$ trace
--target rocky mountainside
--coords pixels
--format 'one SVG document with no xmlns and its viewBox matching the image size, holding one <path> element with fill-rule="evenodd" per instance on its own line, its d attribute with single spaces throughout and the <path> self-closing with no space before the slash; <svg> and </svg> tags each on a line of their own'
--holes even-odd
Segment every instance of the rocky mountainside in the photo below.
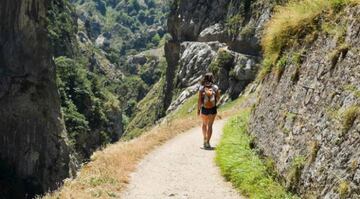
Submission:
<svg viewBox="0 0 360 199">
<path fill-rule="evenodd" d="M 177 105 L 182 103 L 186 96 L 190 96 L 197 90 L 196 85 L 203 74 L 208 71 L 215 73 L 220 89 L 234 100 L 250 81 L 254 79 L 257 69 L 260 51 L 258 39 L 256 35 L 260 32 L 263 24 L 269 16 L 269 12 L 265 12 L 258 16 L 254 15 L 257 4 L 251 4 L 251 1 L 180 1 L 174 3 L 169 18 L 168 23 L 169 31 L 172 35 L 172 39 L 165 47 L 167 52 L 172 52 L 165 55 L 168 61 L 167 76 L 168 79 L 166 87 L 168 95 L 166 100 L 166 104 L 171 103 L 168 112 L 175 109 Z"/>
<path fill-rule="evenodd" d="M 359 166 L 360 150 L 360 62 L 359 53 L 360 41 L 359 37 L 360 27 L 360 6 L 341 4 L 329 9 L 324 4 L 318 3 L 323 6 L 316 20 L 302 21 L 307 25 L 301 25 L 301 34 L 295 31 L 292 36 L 295 42 L 283 48 L 277 59 L 277 63 L 263 77 L 262 85 L 257 104 L 254 108 L 250 122 L 250 131 L 255 139 L 256 146 L 262 150 L 263 154 L 271 160 L 286 186 L 304 198 L 359 198 L 360 172 Z"/>
<path fill-rule="evenodd" d="M 257 104 L 253 109 L 249 127 L 255 145 L 273 168 L 278 179 L 291 191 L 305 198 L 359 198 L 359 154 L 360 110 L 359 95 L 360 91 L 359 33 L 359 10 L 358 1 L 302 1 L 288 4 L 284 1 L 192 1 L 183 0 L 173 2 L 168 20 L 168 30 L 173 38 L 165 44 L 165 54 L 168 65 L 165 76 L 157 87 L 163 92 L 158 95 L 152 91 L 137 107 L 140 111 L 129 125 L 128 132 L 138 134 L 140 128 L 174 110 L 197 91 L 197 83 L 204 72 L 211 71 L 217 76 L 217 82 L 225 95 L 222 100 L 233 99 L 239 95 L 246 85 L 257 77 L 257 81 L 261 86 Z M 144 116 L 154 112 L 153 106 L 158 111 L 142 123 Z M 275 4 L 288 5 L 288 9 L 274 8 Z M 256 75 L 261 61 L 261 71 Z"/>
<path fill-rule="evenodd" d="M 34 1 L 4 1 L 0 3 L 0 13 L 4 20 L 0 24 L 1 30 L 0 41 L 1 45 L 0 62 L 0 125 L 1 129 L 0 148 L 0 198 L 31 198 L 36 194 L 55 189 L 80 163 L 88 159 L 95 150 L 109 143 L 117 141 L 122 135 L 124 127 L 132 116 L 134 107 L 160 78 L 163 69 L 165 65 L 159 48 L 165 40 L 164 24 L 167 5 L 160 1 L 131 1 L 131 5 L 123 1 L 99 1 L 38 0 Z"/>
<path fill-rule="evenodd" d="M 161 74 L 165 67 L 165 61 L 162 57 L 163 52 L 161 46 L 166 37 L 164 30 L 165 26 L 165 14 L 168 6 L 160 1 L 147 0 L 143 2 L 133 1 L 129 3 L 125 1 L 104 1 L 100 0 L 74 1 L 62 1 L 51 1 L 48 13 L 48 30 L 57 68 L 57 83 L 60 93 L 66 128 L 69 133 L 70 140 L 80 159 L 89 158 L 93 151 L 105 144 L 116 141 L 121 137 L 127 124 L 132 118 L 135 111 L 135 106 L 149 91 L 160 78 Z"/>
<path fill-rule="evenodd" d="M 149 92 L 149 97 L 145 97 L 143 101 L 138 104 L 137 109 L 137 113 L 127 129 L 127 133 L 132 133 L 137 134 L 141 128 L 153 123 L 160 118 L 173 111 L 187 99 L 193 95 L 198 89 L 198 83 L 204 73 L 208 71 L 214 73 L 217 78 L 217 83 L 224 94 L 222 101 L 226 101 L 230 99 L 236 99 L 241 92 L 255 78 L 261 58 L 260 38 L 264 24 L 269 19 L 271 11 L 275 4 L 271 1 L 262 1 L 257 2 L 237 0 L 204 1 L 183 0 L 179 1 L 174 1 L 171 6 L 171 10 L 168 19 L 168 31 L 171 35 L 172 39 L 165 44 L 165 55 L 168 65 L 166 69 L 165 75 L 158 85 L 158 89 L 161 89 L 161 94 L 155 95 Z M 155 112 L 151 107 L 157 107 Z M 151 98 L 157 100 L 148 100 Z"/>
<path fill-rule="evenodd" d="M 70 149 L 67 142 L 67 136 L 60 109 L 60 100 L 55 81 L 55 66 L 52 62 L 45 23 L 48 2 L 43 0 L 5 0 L 0 2 L 0 15 L 2 19 L 0 23 L 0 129 L 0 198 L 24 198 L 25 194 L 30 198 L 37 194 L 49 189 L 54 189 L 64 178 L 69 176 L 70 158 Z"/>
<path fill-rule="evenodd" d="M 160 0 L 2 0 L 0 6 L 0 72 L 0 198 L 32 198 L 35 194 L 54 189 L 77 168 L 75 163 L 87 160 L 95 150 L 122 137 L 133 138 L 175 110 L 197 92 L 199 79 L 206 72 L 213 72 L 223 95 L 221 102 L 236 99 L 250 82 L 255 80 L 260 86 L 258 101 L 253 108 L 249 126 L 255 145 L 273 168 L 277 177 L 290 190 L 305 198 L 358 198 L 360 181 L 359 164 L 360 100 L 359 19 L 360 11 L 358 0 L 320 0 L 295 2 L 287 5 L 285 0 L 272 1 L 230 0 L 174 0 L 170 5 Z M 278 4 L 289 6 L 274 8 Z"/>
<path fill-rule="evenodd" d="M 78 29 L 74 32 L 77 36 L 77 43 L 81 56 L 85 57 L 80 61 L 80 65 L 84 65 L 84 58 L 87 66 L 86 69 L 106 77 L 99 81 L 101 84 L 105 84 L 110 91 L 107 93 L 112 93 L 118 101 L 119 108 L 122 113 L 120 121 L 111 123 L 121 123 L 122 127 L 126 127 L 129 121 L 132 121 L 136 108 L 137 103 L 144 98 L 147 93 L 151 90 L 156 82 L 158 82 L 166 65 L 163 54 L 162 46 L 167 37 L 165 30 L 166 13 L 168 12 L 168 3 L 158 0 L 134 1 L 136 0 L 128 1 L 123 0 L 115 1 L 94 0 L 78 1 L 73 0 L 70 5 L 74 7 L 73 15 L 75 16 Z M 122 135 L 122 131 L 117 134 Z"/>
</svg>

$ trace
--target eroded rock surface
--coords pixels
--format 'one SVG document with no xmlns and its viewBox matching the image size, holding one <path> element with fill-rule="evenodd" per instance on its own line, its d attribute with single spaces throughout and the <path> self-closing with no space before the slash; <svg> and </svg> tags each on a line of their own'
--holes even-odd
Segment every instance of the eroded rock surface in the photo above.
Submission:
<svg viewBox="0 0 360 199">
<path fill-rule="evenodd" d="M 169 72 L 166 76 L 173 76 L 175 80 L 170 80 L 167 84 L 176 90 L 178 94 L 170 92 L 165 94 L 170 96 L 166 99 L 172 99 L 171 107 L 167 110 L 169 111 L 176 109 L 176 105 L 180 105 L 185 100 L 183 96 L 190 96 L 196 92 L 192 87 L 198 83 L 202 75 L 206 72 L 213 72 L 221 89 L 227 96 L 226 98 L 236 98 L 246 86 L 249 83 L 254 79 L 257 71 L 259 61 L 261 60 L 259 42 L 264 23 L 269 19 L 274 3 L 266 1 L 262 2 L 242 1 L 238 0 L 202 1 L 195 1 L 185 0 L 174 3 L 168 21 L 168 29 L 172 36 L 172 41 L 169 41 L 168 50 L 179 53 L 168 53 L 166 57 L 168 61 Z M 225 49 L 233 58 L 227 66 L 221 66 L 214 73 L 212 64 L 219 58 L 218 54 L 220 49 Z M 165 105 L 170 103 L 165 101 Z"/>
<path fill-rule="evenodd" d="M 66 134 L 61 116 L 59 98 L 55 82 L 55 68 L 51 58 L 45 24 L 45 17 L 47 10 L 47 0 L 1 0 L 0 5 L 0 15 L 1 19 L 0 26 L 0 142 L 0 167 L 1 171 L 0 180 L 0 198 L 16 198 L 31 197 L 38 193 L 55 188 L 63 179 L 69 175 L 69 149 L 66 143 Z"/>
<path fill-rule="evenodd" d="M 317 39 L 303 50 L 299 49 L 292 49 L 289 54 L 284 55 L 287 62 L 282 76 L 278 78 L 276 74 L 272 73 L 264 80 L 256 109 L 252 114 L 250 125 L 250 132 L 254 135 L 258 147 L 263 150 L 264 154 L 274 160 L 280 174 L 285 180 L 288 187 L 305 198 L 359 198 L 360 184 L 359 178 L 360 142 L 360 118 L 359 114 L 360 106 L 360 62 L 359 51 L 360 41 L 359 37 L 360 25 L 359 17 L 360 7 L 359 6 L 347 10 L 338 25 L 346 27 L 345 42 L 347 46 L 345 49 L 340 47 L 337 39 L 322 32 Z M 295 53 L 301 53 L 301 63 L 294 62 L 291 57 Z"/>
</svg>

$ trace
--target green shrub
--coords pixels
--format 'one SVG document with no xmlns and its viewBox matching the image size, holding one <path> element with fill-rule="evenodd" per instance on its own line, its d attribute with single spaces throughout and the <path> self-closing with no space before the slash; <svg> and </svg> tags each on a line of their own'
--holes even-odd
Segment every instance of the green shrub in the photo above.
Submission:
<svg viewBox="0 0 360 199">
<path fill-rule="evenodd" d="M 224 68 L 228 70 L 233 66 L 234 56 L 228 51 L 224 49 L 220 49 L 219 48 L 217 57 L 213 60 L 209 67 L 209 70 L 214 74 L 218 74 L 218 73 L 220 70 L 220 68 Z"/>
<path fill-rule="evenodd" d="M 160 38 L 159 34 L 157 34 L 153 36 L 151 40 L 152 43 L 156 46 L 160 43 L 161 37 Z"/>
<path fill-rule="evenodd" d="M 67 101 L 68 104 L 62 108 L 63 113 L 64 115 L 64 119 L 70 140 L 74 143 L 78 135 L 83 134 L 87 134 L 90 130 L 89 126 L 89 122 L 88 122 L 83 114 L 79 113 L 76 107 L 72 102 L 73 101 Z"/>
<path fill-rule="evenodd" d="M 243 17 L 239 14 L 232 16 L 226 19 L 225 26 L 226 29 L 229 35 L 237 35 L 239 32 L 240 27 L 243 21 Z"/>
<path fill-rule="evenodd" d="M 245 39 L 250 37 L 254 35 L 255 33 L 255 29 L 256 29 L 254 24 L 249 24 L 243 28 L 239 34 L 242 38 L 246 38 Z"/>
</svg>

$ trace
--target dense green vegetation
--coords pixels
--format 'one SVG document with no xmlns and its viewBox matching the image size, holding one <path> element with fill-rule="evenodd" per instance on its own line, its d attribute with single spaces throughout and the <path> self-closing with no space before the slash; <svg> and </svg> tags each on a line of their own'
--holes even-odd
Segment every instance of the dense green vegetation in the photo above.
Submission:
<svg viewBox="0 0 360 199">
<path fill-rule="evenodd" d="M 168 6 L 165 1 L 153 0 L 137 1 L 139 0 L 73 0 L 81 20 L 85 23 L 83 29 L 88 32 L 92 40 L 96 40 L 99 35 L 105 33 L 108 35 L 110 42 L 108 47 L 102 49 L 108 52 L 113 51 L 122 59 L 119 55 L 124 55 L 133 54 L 148 49 L 156 47 L 165 33 L 166 14 L 168 11 Z"/>
<path fill-rule="evenodd" d="M 65 122 L 69 136 L 78 151 L 89 156 L 88 152 L 89 148 L 95 149 L 97 146 L 117 140 L 121 133 L 122 129 L 116 126 L 115 122 L 121 122 L 121 113 L 119 101 L 113 93 L 112 93 L 102 85 L 101 77 L 87 70 L 79 63 L 72 59 L 64 57 L 58 57 L 55 61 L 57 68 L 57 84 L 60 93 Z"/>
<path fill-rule="evenodd" d="M 239 115 L 230 119 L 224 128 L 224 133 L 221 141 L 216 150 L 217 155 L 216 158 L 216 162 L 220 167 L 221 171 L 225 178 L 232 182 L 235 187 L 244 195 L 250 198 L 279 199 L 290 198 L 294 198 L 291 194 L 287 193 L 284 187 L 279 183 L 275 181 L 271 173 L 271 169 L 269 165 L 264 163 L 262 159 L 260 159 L 255 150 L 251 148 L 252 139 L 247 131 L 248 127 L 247 126 L 250 113 L 250 108 L 242 109 Z"/>
<path fill-rule="evenodd" d="M 121 107 L 124 112 L 126 122 L 132 118 L 137 104 L 150 90 L 156 82 L 160 79 L 166 64 L 160 54 L 156 55 L 146 55 L 146 64 L 140 64 L 129 62 L 129 55 L 134 55 L 151 48 L 160 48 L 164 43 L 163 41 L 167 38 L 165 31 L 166 14 L 168 11 L 168 7 L 167 3 L 159 0 L 147 0 L 143 1 L 133 0 L 73 0 L 72 2 L 76 8 L 77 15 L 81 21 L 79 24 L 79 31 L 86 33 L 95 45 L 100 37 L 106 37 L 103 46 L 97 46 L 108 60 L 120 70 L 124 75 L 117 86 L 112 86 L 112 90 L 119 96 Z"/>
<path fill-rule="evenodd" d="M 57 84 L 61 99 L 61 105 L 67 131 L 71 142 L 78 153 L 82 157 L 87 159 L 97 147 L 118 139 L 122 132 L 120 103 L 117 98 L 104 83 L 111 84 L 115 82 L 108 82 L 107 78 L 97 70 L 89 70 L 90 62 L 90 53 L 80 53 L 79 46 L 76 39 L 77 27 L 73 17 L 74 9 L 68 1 L 52 1 L 48 11 L 48 24 L 49 38 L 52 45 L 55 58 L 55 64 L 57 68 Z"/>
<path fill-rule="evenodd" d="M 48 22 L 48 30 L 50 43 L 52 46 L 53 52 L 55 56 L 66 56 L 71 57 L 75 56 L 77 49 L 76 40 L 75 40 L 77 29 L 73 16 L 74 11 L 74 7 L 72 7 L 68 0 L 62 0 L 58 1 L 54 0 L 49 1 L 47 24 Z"/>
<path fill-rule="evenodd" d="M 128 1 L 104 1 L 100 0 L 74 1 L 63 0 L 59 1 L 51 0 L 48 11 L 48 25 L 49 39 L 53 50 L 55 64 L 57 68 L 57 84 L 61 98 L 61 105 L 67 131 L 72 144 L 81 157 L 87 158 L 98 147 L 117 140 L 123 132 L 125 127 L 132 119 L 138 104 L 152 88 L 161 77 L 166 64 L 163 58 L 153 55 L 146 55 L 147 62 L 142 65 L 128 64 L 125 60 L 122 51 L 126 54 L 132 54 L 148 48 L 156 47 L 163 44 L 164 37 L 157 30 L 151 38 L 141 39 L 139 35 L 149 35 L 144 33 L 150 28 L 161 28 L 165 20 L 166 5 L 158 6 L 159 2 L 151 0 L 144 1 L 145 4 L 141 4 L 134 0 Z M 97 36 L 105 33 L 112 35 L 111 45 L 107 47 L 94 45 Z M 88 36 L 91 42 L 85 42 L 75 36 L 80 33 Z M 76 15 L 85 23 L 78 23 Z"/>
<path fill-rule="evenodd" d="M 341 12 L 346 5 L 360 3 L 359 0 L 304 0 L 300 1 L 291 1 L 283 6 L 279 6 L 265 28 L 262 40 L 262 45 L 264 52 L 264 57 L 263 68 L 259 75 L 259 79 L 263 79 L 267 73 L 268 74 L 281 58 L 284 48 L 297 46 L 302 43 L 308 43 L 313 41 L 316 37 L 316 32 L 327 32 L 338 37 L 339 46 L 343 46 L 343 39 L 340 34 L 342 29 L 338 27 L 329 26 L 327 23 L 321 24 L 326 19 L 333 19 L 337 14 Z M 321 21 L 319 17 L 325 18 Z M 333 55 L 339 54 L 338 52 Z"/>
</svg>

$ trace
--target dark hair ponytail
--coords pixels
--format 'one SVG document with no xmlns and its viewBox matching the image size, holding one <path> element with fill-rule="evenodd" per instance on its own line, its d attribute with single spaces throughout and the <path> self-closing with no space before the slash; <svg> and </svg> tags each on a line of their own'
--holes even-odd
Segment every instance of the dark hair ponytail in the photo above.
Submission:
<svg viewBox="0 0 360 199">
<path fill-rule="evenodd" d="M 203 77 L 200 83 L 204 86 L 210 84 L 214 84 L 214 77 L 212 73 L 210 72 L 208 73 L 206 73 Z"/>
</svg>

